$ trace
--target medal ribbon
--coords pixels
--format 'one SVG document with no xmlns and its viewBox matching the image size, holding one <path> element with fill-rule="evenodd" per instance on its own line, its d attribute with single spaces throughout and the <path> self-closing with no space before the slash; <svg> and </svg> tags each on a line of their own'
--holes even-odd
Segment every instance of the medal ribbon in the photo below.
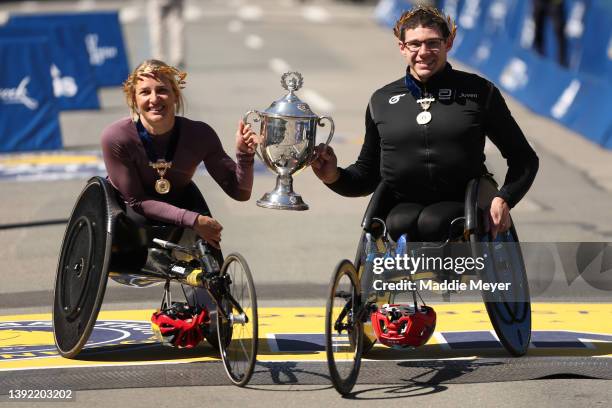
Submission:
<svg viewBox="0 0 612 408">
<path fill-rule="evenodd" d="M 153 146 L 153 141 L 152 137 L 145 128 L 141 121 L 139 119 L 136 125 L 140 139 L 144 147 L 150 162 L 156 164 L 159 159 Z M 166 149 L 164 160 L 167 162 L 172 162 L 178 143 L 180 137 L 179 124 L 179 120 L 175 118 L 175 123 L 170 136 L 170 140 Z"/>
<path fill-rule="evenodd" d="M 418 100 L 422 98 L 422 93 L 421 89 L 416 83 L 412 77 L 407 73 L 405 77 L 405 84 L 408 89 L 415 99 L 416 100 Z"/>
</svg>

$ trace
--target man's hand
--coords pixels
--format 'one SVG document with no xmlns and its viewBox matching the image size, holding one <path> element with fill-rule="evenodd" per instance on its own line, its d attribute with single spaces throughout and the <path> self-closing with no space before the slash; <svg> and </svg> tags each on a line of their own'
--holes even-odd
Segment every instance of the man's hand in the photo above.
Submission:
<svg viewBox="0 0 612 408">
<path fill-rule="evenodd" d="M 491 238 L 495 239 L 498 233 L 502 232 L 506 232 L 512 225 L 510 217 L 510 209 L 508 205 L 505 200 L 500 197 L 495 197 L 492 201 L 489 215 Z"/>
<path fill-rule="evenodd" d="M 337 158 L 332 148 L 323 144 L 319 144 L 315 149 L 316 155 L 316 159 L 311 164 L 311 165 L 316 176 L 326 184 L 330 184 L 338 180 L 340 173 L 337 167 Z"/>
<path fill-rule="evenodd" d="M 195 223 L 193 228 L 198 235 L 207 242 L 215 248 L 220 249 L 221 233 L 223 228 L 219 222 L 212 218 L 207 216 L 199 215 L 198 216 Z"/>
<path fill-rule="evenodd" d="M 238 127 L 236 133 L 236 151 L 239 152 L 251 154 L 254 154 L 257 144 L 261 142 L 261 137 L 251 130 L 251 125 L 246 123 L 246 126 L 242 120 L 238 123 Z"/>
</svg>

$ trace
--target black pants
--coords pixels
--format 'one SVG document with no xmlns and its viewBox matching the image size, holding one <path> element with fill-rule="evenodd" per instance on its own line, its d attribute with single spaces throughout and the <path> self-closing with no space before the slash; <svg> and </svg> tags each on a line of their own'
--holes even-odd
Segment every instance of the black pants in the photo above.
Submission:
<svg viewBox="0 0 612 408">
<path fill-rule="evenodd" d="M 388 231 L 392 239 L 396 241 L 403 233 L 407 234 L 409 241 L 418 242 L 433 242 L 446 240 L 449 236 L 451 222 L 456 218 L 464 217 L 464 202 L 444 201 L 427 205 L 406 202 L 395 205 L 386 217 L 386 223 Z"/>
<path fill-rule="evenodd" d="M 533 17 L 535 26 L 534 47 L 537 52 L 541 55 L 545 55 L 544 48 L 545 44 L 544 37 L 545 21 L 548 16 L 552 19 L 558 50 L 558 61 L 561 66 L 568 66 L 567 55 L 567 47 L 565 35 L 565 19 L 564 0 L 533 0 Z"/>
<path fill-rule="evenodd" d="M 464 203 L 465 189 L 462 185 L 456 191 L 441 193 L 429 191 L 423 191 L 411 194 L 412 198 L 399 195 L 393 192 L 388 187 L 382 186 L 382 191 L 376 193 L 377 197 L 373 199 L 373 208 L 368 210 L 374 217 L 385 219 L 388 232 L 392 239 L 396 241 L 403 234 L 407 234 L 410 242 L 431 242 L 444 241 L 449 235 L 449 229 L 452 221 L 456 218 L 464 216 Z"/>
<path fill-rule="evenodd" d="M 194 244 L 198 237 L 194 230 L 166 224 L 155 220 L 148 219 L 127 206 L 126 211 L 127 218 L 131 220 L 137 227 L 144 228 L 147 238 L 148 245 L 152 246 L 152 239 L 157 238 L 171 241 L 177 243 L 180 239 L 183 243 Z M 211 217 L 210 211 L 202 195 L 194 183 L 191 183 L 185 190 L 183 194 L 177 202 L 171 204 Z M 216 308 L 206 289 L 193 287 L 188 285 L 183 285 L 183 289 L 185 293 L 187 301 L 191 306 L 198 305 L 202 307 L 206 307 L 211 313 L 216 313 Z M 220 268 L 223 262 L 223 256 L 221 251 L 209 245 L 212 254 L 217 261 Z M 210 321 L 216 321 L 213 314 Z"/>
</svg>

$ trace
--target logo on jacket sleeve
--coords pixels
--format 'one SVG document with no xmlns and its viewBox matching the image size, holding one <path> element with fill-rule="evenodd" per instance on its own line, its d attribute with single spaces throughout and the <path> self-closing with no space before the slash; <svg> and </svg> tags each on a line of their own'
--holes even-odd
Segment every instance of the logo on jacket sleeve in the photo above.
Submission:
<svg viewBox="0 0 612 408">
<path fill-rule="evenodd" d="M 405 93 L 403 94 L 395 95 L 389 99 L 389 104 L 395 104 L 399 102 L 400 98 L 406 95 Z"/>
</svg>

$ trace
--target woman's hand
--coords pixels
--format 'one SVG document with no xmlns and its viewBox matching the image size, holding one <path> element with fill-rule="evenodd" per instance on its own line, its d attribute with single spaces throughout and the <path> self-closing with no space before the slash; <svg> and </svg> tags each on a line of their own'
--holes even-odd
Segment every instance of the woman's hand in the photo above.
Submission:
<svg viewBox="0 0 612 408">
<path fill-rule="evenodd" d="M 246 124 L 241 120 L 238 125 L 236 133 L 236 150 L 243 153 L 254 154 L 257 144 L 260 143 L 262 138 L 253 131 L 251 129 L 251 124 Z"/>
<path fill-rule="evenodd" d="M 490 216 L 490 231 L 492 239 L 495 239 L 498 233 L 502 233 L 507 231 L 512 226 L 512 222 L 510 216 L 510 209 L 508 205 L 504 199 L 500 197 L 496 197 L 491 201 Z"/>
<path fill-rule="evenodd" d="M 221 232 L 223 228 L 219 222 L 212 218 L 207 216 L 202 215 L 198 215 L 195 223 L 193 228 L 198 235 L 208 243 L 214 247 L 220 250 Z"/>
</svg>

